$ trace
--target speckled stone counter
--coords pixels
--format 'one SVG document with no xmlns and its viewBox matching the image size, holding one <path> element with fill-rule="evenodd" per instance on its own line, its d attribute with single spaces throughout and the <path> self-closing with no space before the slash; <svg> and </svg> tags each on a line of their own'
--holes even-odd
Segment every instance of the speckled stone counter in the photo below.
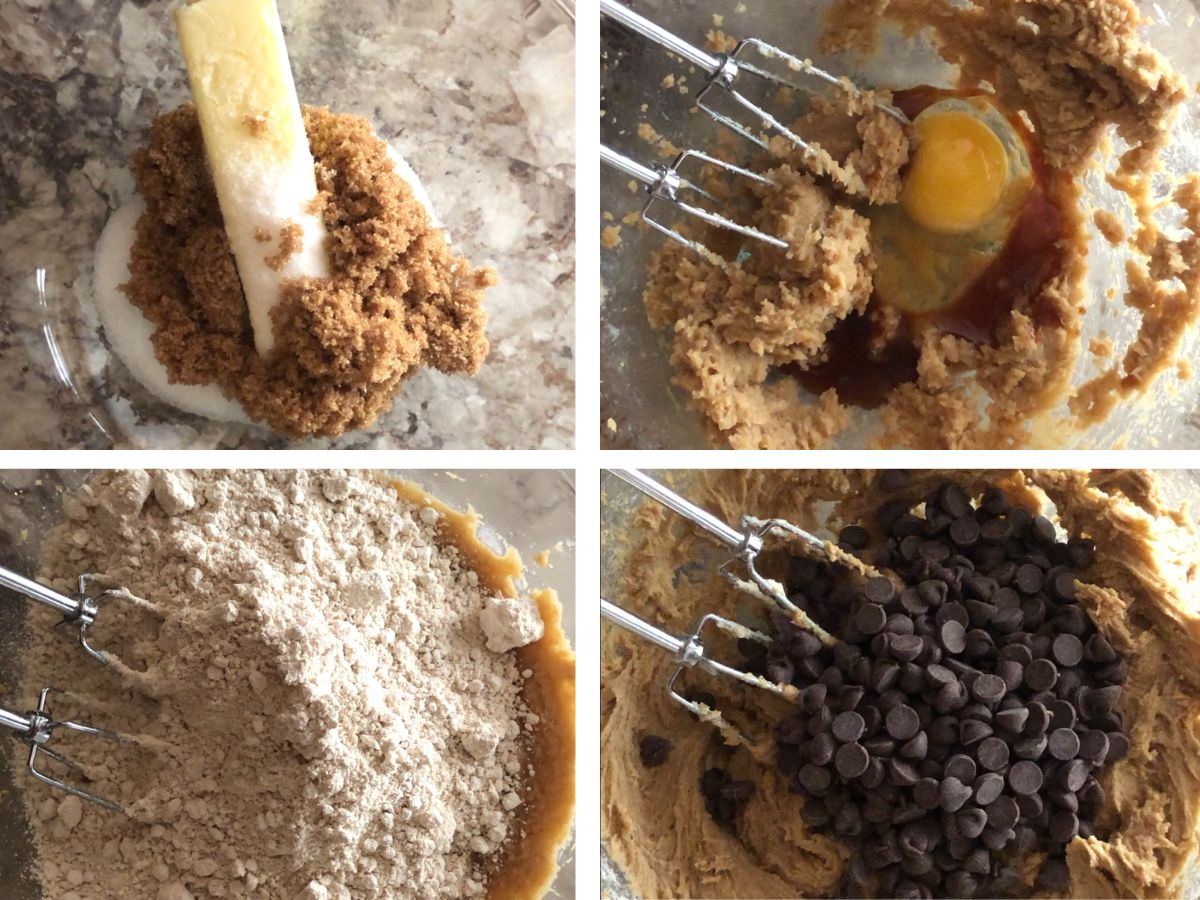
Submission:
<svg viewBox="0 0 1200 900">
<path fill-rule="evenodd" d="M 0 8 L 0 388 L 6 407 L 0 421 L 0 449 L 141 447 L 250 448 L 297 446 L 347 448 L 569 448 L 574 435 L 574 193 L 573 32 L 547 8 L 525 19 L 519 0 L 354 0 L 279 0 L 301 101 L 366 116 L 418 172 L 454 242 L 476 264 L 491 263 L 502 283 L 487 296 L 492 353 L 474 380 L 424 370 L 406 383 L 392 410 L 370 428 L 335 440 L 290 444 L 265 429 L 217 423 L 181 414 L 152 399 L 106 349 L 91 302 L 92 251 L 108 215 L 135 192 L 127 158 L 145 140 L 152 117 L 190 98 L 171 13 L 180 0 L 2 0 Z"/>
</svg>

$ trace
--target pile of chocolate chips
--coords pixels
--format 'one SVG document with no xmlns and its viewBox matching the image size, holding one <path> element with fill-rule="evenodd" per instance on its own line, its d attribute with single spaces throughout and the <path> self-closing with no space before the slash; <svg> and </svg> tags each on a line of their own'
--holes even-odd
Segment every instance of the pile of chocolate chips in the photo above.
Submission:
<svg viewBox="0 0 1200 900">
<path fill-rule="evenodd" d="M 898 497 L 879 508 L 873 528 L 850 526 L 840 533 L 841 546 L 898 577 L 856 581 L 839 568 L 806 558 L 793 558 L 788 588 L 792 600 L 841 640 L 830 649 L 782 615 L 776 616 L 772 645 L 738 642 L 748 669 L 800 688 L 798 711 L 776 727 L 777 767 L 806 798 L 805 822 L 858 844 L 842 889 L 848 894 L 903 898 L 1006 896 L 1021 888 L 1013 863 L 1035 852 L 1048 854 L 1036 884 L 1047 891 L 1067 888 L 1064 847 L 1074 836 L 1089 836 L 1105 793 L 1096 780 L 1102 766 L 1126 755 L 1129 745 L 1118 703 L 1127 666 L 1076 601 L 1076 573 L 1090 566 L 1095 548 L 1090 540 L 1059 541 L 1052 522 L 1011 504 L 1001 489 L 986 490 L 977 507 L 961 487 L 948 481 L 926 499 L 904 494 L 903 473 L 881 475 Z M 913 514 L 924 499 L 924 516 Z"/>
</svg>

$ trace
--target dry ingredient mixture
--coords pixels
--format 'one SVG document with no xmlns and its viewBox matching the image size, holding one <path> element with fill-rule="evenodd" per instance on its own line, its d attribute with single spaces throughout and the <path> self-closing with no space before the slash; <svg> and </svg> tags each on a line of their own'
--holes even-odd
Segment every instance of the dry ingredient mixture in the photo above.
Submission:
<svg viewBox="0 0 1200 900">
<path fill-rule="evenodd" d="M 907 551 L 885 543 L 882 520 L 908 530 L 896 498 L 944 497 L 947 476 L 985 509 L 980 528 L 997 516 L 987 489 L 1002 488 L 1013 506 L 1045 511 L 1060 531 L 1078 537 L 1060 551 L 1046 551 L 1082 572 L 1073 583 L 1078 605 L 1098 631 L 1082 642 L 1087 666 L 1098 664 L 1125 678 L 1115 712 L 1105 712 L 1088 699 L 1069 736 L 1050 729 L 1038 769 L 1051 780 L 1035 790 L 1033 770 L 991 758 L 1009 743 L 975 723 L 963 760 L 940 760 L 938 765 L 978 767 L 971 790 L 985 790 L 992 771 L 1005 773 L 1003 791 L 1016 793 L 1017 807 L 1002 797 L 984 809 L 982 838 L 977 805 L 945 771 L 932 820 L 947 832 L 902 828 L 920 819 L 921 809 L 898 820 L 901 858 L 907 841 L 943 839 L 927 856 L 953 881 L 933 895 L 978 896 L 1181 896 L 1186 868 L 1197 858 L 1200 817 L 1200 683 L 1194 663 L 1200 651 L 1193 528 L 1184 516 L 1166 507 L 1151 473 L 1074 471 L 921 473 L 904 482 L 893 473 L 828 472 L 725 472 L 688 480 L 685 494 L 729 522 L 747 510 L 838 533 L 842 548 L 890 568 L 888 553 Z M 759 754 L 725 745 L 713 727 L 696 721 L 661 689 L 671 662 L 663 652 L 613 629 L 602 638 L 602 828 L 608 848 L 640 897 L 832 896 L 864 872 L 877 878 L 895 847 L 877 846 L 864 856 L 855 855 L 848 798 L 824 782 L 825 762 L 793 766 L 792 733 L 797 708 L 764 692 L 701 676 L 682 686 L 761 742 Z M 758 606 L 729 587 L 714 571 L 707 540 L 659 507 L 646 503 L 621 530 L 629 540 L 618 552 L 622 604 L 673 631 L 688 629 L 702 610 L 743 616 Z M 886 746 L 892 730 L 911 731 L 911 710 L 893 706 L 870 742 L 875 751 L 896 753 L 876 800 L 922 790 L 921 751 L 932 753 L 941 737 L 928 725 L 925 746 Z M 769 575 L 796 586 L 798 602 L 837 594 L 836 574 L 797 543 L 774 548 L 763 561 Z M 1066 869 L 1044 845 L 1008 853 L 989 848 L 999 818 L 1020 815 L 1010 841 L 1023 840 L 1026 825 L 1066 840 Z M 838 712 L 825 722 L 832 740 L 833 783 L 862 764 L 856 721 Z M 1098 757 L 1102 743 L 1127 741 L 1097 773 L 1096 788 L 1070 787 L 1074 762 L 1059 761 L 1065 755 Z M 929 875 L 914 859 L 892 885 L 868 896 L 918 896 L 914 883 Z M 1074 647 L 1054 646 L 1025 669 L 1037 679 Z M 986 724 L 1004 739 L 1020 710 L 1010 701 Z M 1066 615 L 1057 574 L 1046 602 L 1058 626 Z M 1022 618 L 1038 604 L 1016 566 Z M 877 820 L 876 801 L 860 808 L 864 836 Z M 961 625 L 947 615 L 936 624 L 948 637 L 957 643 Z M 941 498 L 928 507 L 952 541 Z M 990 703 L 979 680 L 972 684 L 969 705 Z M 809 663 L 768 656 L 766 666 L 794 665 L 800 675 Z M 1049 816 L 1041 823 L 1036 808 L 1021 790 L 1038 793 Z M 1045 702 L 1052 721 L 1068 713 L 1057 698 Z M 1045 526 L 1032 520 L 1022 528 L 1035 543 Z M 1032 735 L 1007 747 L 1022 761 Z M 1042 713 L 1027 703 L 1023 727 Z M 821 672 L 829 696 L 846 699 Z M 1088 732 L 1119 723 L 1103 740 Z M 924 599 L 915 592 L 900 595 L 900 605 Z M 814 739 L 799 749 L 809 755 L 821 741 Z M 725 647 L 731 662 L 740 659 L 738 648 Z M 968 705 L 966 719 L 983 719 Z M 973 617 L 983 607 L 964 603 Z M 1009 604 L 996 598 L 995 615 Z M 983 639 L 966 628 L 966 641 Z"/>
<path fill-rule="evenodd" d="M 431 898 L 482 896 L 535 825 L 526 818 L 541 743 L 562 740 L 560 720 L 542 721 L 525 700 L 541 675 L 523 666 L 513 648 L 538 642 L 545 632 L 535 599 L 501 597 L 456 550 L 441 543 L 443 513 L 401 500 L 392 486 L 378 479 L 339 472 L 129 472 L 101 474 L 65 500 L 66 522 L 52 533 L 44 551 L 40 579 L 67 593 L 84 570 L 149 599 L 165 611 L 162 621 L 117 603 L 106 606 L 94 637 L 129 669 L 106 670 L 64 641 L 47 615 L 31 615 L 22 693 L 50 684 L 70 687 L 71 696 L 57 701 L 55 715 L 81 717 L 131 737 L 117 746 L 81 738 L 59 748 L 83 765 L 91 791 L 121 803 L 128 819 L 22 779 L 23 795 L 40 860 L 40 880 L 47 900 L 141 897 L 162 900 L 237 896 L 277 900 L 405 896 Z"/>
<path fill-rule="evenodd" d="M 482 296 L 497 281 L 493 270 L 476 268 L 454 252 L 403 179 L 395 173 L 385 145 L 361 117 L 305 106 L 305 125 L 317 167 L 318 201 L 327 231 L 332 277 L 293 279 L 272 315 L 277 348 L 265 359 L 256 352 L 246 304 L 207 165 L 195 108 L 185 105 L 154 120 L 149 145 L 135 153 L 132 166 L 148 208 L 139 221 L 125 293 L 154 325 L 154 351 L 175 384 L 217 384 L 253 418 L 288 436 L 333 436 L 368 425 L 392 403 L 404 380 L 422 365 L 448 373 L 476 374 L 488 351 Z M 265 256 L 279 268 L 294 251 L 296 225 L 282 227 L 280 235 L 262 234 Z"/>
<path fill-rule="evenodd" d="M 1028 296 L 1013 296 L 988 340 L 967 339 L 926 320 L 907 321 L 894 307 L 871 300 L 876 261 L 871 242 L 871 204 L 890 202 L 908 156 L 907 142 L 887 118 L 868 113 L 855 134 L 842 117 L 813 113 L 795 129 L 853 169 L 867 161 L 881 190 L 862 191 L 818 159 L 817 165 L 776 137 L 769 156 L 755 164 L 777 181 L 777 190 L 758 193 L 754 225 L 791 241 L 786 253 L 756 246 L 748 259 L 713 263 L 668 241 L 650 262 L 645 301 L 652 325 L 671 329 L 675 379 L 706 417 L 713 443 L 741 448 L 810 448 L 830 443 L 851 426 L 856 401 L 846 384 L 877 376 L 889 381 L 870 442 L 880 447 L 965 448 L 1013 447 L 1062 436 L 1104 420 L 1118 405 L 1137 398 L 1162 374 L 1186 375 L 1174 365 L 1183 339 L 1200 317 L 1200 182 L 1193 175 L 1172 181 L 1165 194 L 1152 194 L 1172 121 L 1187 92 L 1181 77 L 1137 32 L 1142 20 L 1133 0 L 1062 3 L 1057 0 L 984 0 L 964 5 L 942 0 L 836 0 L 826 20 L 822 46 L 829 51 L 871 51 L 881 25 L 892 23 L 931 35 L 945 60 L 960 67 L 956 89 L 989 90 L 998 109 L 1026 114 L 1048 168 L 1047 189 L 1059 212 L 1056 265 Z M 1126 234 L 1108 226 L 1104 234 L 1128 256 L 1123 305 L 1141 321 L 1135 338 L 1114 353 L 1094 354 L 1100 373 L 1083 385 L 1070 381 L 1081 354 L 1089 211 L 1083 209 L 1078 183 L 1100 151 L 1108 184 L 1118 191 L 1135 227 Z M 803 376 L 845 356 L 842 389 Z M 712 49 L 728 49 L 731 40 L 718 31 L 709 35 Z M 1166 212 L 1181 228 L 1170 233 L 1160 226 Z M 704 237 L 719 249 L 719 234 Z"/>
</svg>

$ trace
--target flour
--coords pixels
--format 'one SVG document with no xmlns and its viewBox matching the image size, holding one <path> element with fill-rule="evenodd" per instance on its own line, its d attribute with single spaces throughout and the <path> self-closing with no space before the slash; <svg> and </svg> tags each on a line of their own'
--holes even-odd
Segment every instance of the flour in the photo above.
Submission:
<svg viewBox="0 0 1200 900">
<path fill-rule="evenodd" d="M 480 616 L 480 623 L 487 639 L 487 645 L 490 650 L 502 653 L 528 644 L 541 638 L 543 633 L 543 626 L 536 603 L 532 598 L 514 598 L 494 597 L 487 601 Z"/>
<path fill-rule="evenodd" d="M 46 900 L 141 897 L 168 900 L 232 897 L 318 900 L 401 896 L 431 898 L 483 895 L 498 850 L 520 837 L 522 797 L 532 773 L 525 761 L 538 721 L 520 699 L 524 674 L 480 622 L 486 609 L 505 609 L 506 646 L 530 642 L 542 627 L 529 607 L 490 598 L 456 553 L 436 545 L 437 512 L 412 507 L 375 479 L 346 473 L 240 472 L 103 473 L 64 502 L 67 520 L 48 540 L 40 578 L 67 593 L 84 570 L 166 608 L 162 623 L 123 605 L 106 606 L 93 637 L 138 674 L 124 683 L 52 634 L 50 616 L 31 615 L 31 648 L 25 659 L 24 700 L 45 684 L 69 685 L 75 695 L 51 709 L 136 736 L 118 746 L 81 738 L 62 748 L 84 765 L 96 792 L 117 800 L 131 815 L 127 819 L 26 781 L 23 793 L 41 862 Z"/>
</svg>

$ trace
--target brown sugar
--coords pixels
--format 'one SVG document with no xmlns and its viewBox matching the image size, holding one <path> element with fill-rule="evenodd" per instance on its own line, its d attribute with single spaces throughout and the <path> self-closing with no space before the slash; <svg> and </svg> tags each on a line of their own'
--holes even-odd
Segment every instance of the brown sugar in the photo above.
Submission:
<svg viewBox="0 0 1200 900">
<path fill-rule="evenodd" d="M 277 272 L 282 271 L 288 260 L 303 248 L 303 228 L 295 222 L 287 221 L 281 230 L 278 248 L 276 253 L 264 259 L 265 263 L 273 270 Z M 259 235 L 256 231 L 256 240 Z"/>
<path fill-rule="evenodd" d="M 157 358 L 166 367 L 173 383 L 216 384 L 252 417 L 289 436 L 334 436 L 369 425 L 393 400 L 406 378 L 425 365 L 447 373 L 476 374 L 488 351 L 482 296 L 496 281 L 494 270 L 474 267 L 451 249 L 405 181 L 394 172 L 386 147 L 363 118 L 308 106 L 303 113 L 314 159 L 332 277 L 289 280 L 272 315 L 277 346 L 266 358 L 257 354 L 245 301 L 207 164 L 195 109 L 187 104 L 154 120 L 149 145 L 134 154 L 133 170 L 148 208 L 140 219 L 130 261 L 131 280 L 122 288 L 155 328 L 152 340 Z M 292 253 L 285 227 L 278 251 Z"/>
<path fill-rule="evenodd" d="M 262 135 L 266 129 L 268 121 L 268 114 L 264 113 L 259 115 L 245 115 L 242 119 L 242 123 L 253 136 L 258 137 Z"/>
</svg>

